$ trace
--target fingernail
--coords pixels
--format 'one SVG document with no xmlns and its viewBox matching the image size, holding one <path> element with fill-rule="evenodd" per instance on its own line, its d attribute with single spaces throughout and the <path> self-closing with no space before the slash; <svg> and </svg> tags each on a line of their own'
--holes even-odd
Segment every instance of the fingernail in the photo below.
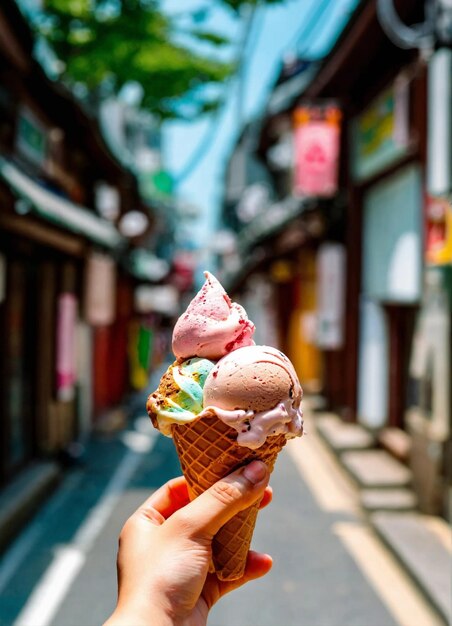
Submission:
<svg viewBox="0 0 452 626">
<path fill-rule="evenodd" d="M 247 480 L 249 480 L 252 484 L 256 484 L 262 481 L 267 475 L 268 470 L 266 466 L 263 462 L 259 461 L 253 461 L 244 468 L 243 474 Z"/>
</svg>

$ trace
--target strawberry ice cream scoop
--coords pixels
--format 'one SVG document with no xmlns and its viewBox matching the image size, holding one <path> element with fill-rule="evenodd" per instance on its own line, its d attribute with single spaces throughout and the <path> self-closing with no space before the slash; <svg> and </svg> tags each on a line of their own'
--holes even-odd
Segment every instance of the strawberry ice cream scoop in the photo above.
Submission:
<svg viewBox="0 0 452 626">
<path fill-rule="evenodd" d="M 217 362 L 206 378 L 203 394 L 203 413 L 213 412 L 219 418 L 237 431 L 237 444 L 255 449 L 263 445 L 268 437 L 284 434 L 288 437 L 300 436 L 303 431 L 302 411 L 300 407 L 302 391 L 297 375 L 289 359 L 277 349 L 266 346 L 252 346 L 239 349 L 227 355 Z"/>
<path fill-rule="evenodd" d="M 215 277 L 210 272 L 205 272 L 206 281 L 201 289 L 189 305 L 186 311 L 178 320 L 173 331 L 172 349 L 178 361 L 193 357 L 198 357 L 217 360 L 233 350 L 254 344 L 252 337 L 255 328 L 253 323 L 249 320 L 243 307 L 231 301 L 224 289 Z"/>
</svg>

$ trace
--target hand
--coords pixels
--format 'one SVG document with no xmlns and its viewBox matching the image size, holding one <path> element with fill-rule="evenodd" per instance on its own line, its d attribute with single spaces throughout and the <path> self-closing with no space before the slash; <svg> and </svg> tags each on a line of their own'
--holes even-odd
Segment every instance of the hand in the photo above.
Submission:
<svg viewBox="0 0 452 626">
<path fill-rule="evenodd" d="M 181 477 L 171 480 L 157 491 L 128 519 L 121 532 L 118 556 L 118 604 L 113 614 L 104 626 L 205 626 L 210 609 L 223 595 L 249 581 L 264 575 L 270 570 L 272 562 L 271 556 L 250 551 L 244 575 L 241 579 L 227 582 L 219 581 L 215 574 L 208 573 L 211 556 L 212 539 L 219 529 L 237 513 L 262 498 L 261 508 L 271 501 L 271 489 L 267 486 L 269 474 L 265 464 L 259 461 L 254 461 L 215 484 L 191 503 L 185 479 Z"/>
</svg>

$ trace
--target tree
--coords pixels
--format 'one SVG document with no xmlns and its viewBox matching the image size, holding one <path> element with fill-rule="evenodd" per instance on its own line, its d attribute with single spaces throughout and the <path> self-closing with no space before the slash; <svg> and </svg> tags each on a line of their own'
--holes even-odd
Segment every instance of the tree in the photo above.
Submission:
<svg viewBox="0 0 452 626">
<path fill-rule="evenodd" d="M 184 116 L 184 102 L 190 101 L 190 114 L 194 116 L 217 108 L 222 99 L 217 90 L 207 89 L 210 85 L 219 86 L 235 72 L 236 63 L 216 53 L 219 48 L 230 44 L 229 40 L 221 34 L 209 31 L 203 25 L 207 5 L 192 13 L 171 17 L 162 11 L 159 0 L 45 0 L 41 19 L 37 22 L 39 31 L 46 39 L 61 62 L 63 80 L 71 84 L 84 85 L 91 93 L 107 83 L 116 94 L 124 85 L 132 81 L 140 84 L 143 92 L 142 106 L 161 118 Z M 283 0 L 216 0 L 216 4 L 238 14 L 243 7 L 266 3 L 277 3 Z M 202 52 L 192 42 L 203 42 Z"/>
</svg>

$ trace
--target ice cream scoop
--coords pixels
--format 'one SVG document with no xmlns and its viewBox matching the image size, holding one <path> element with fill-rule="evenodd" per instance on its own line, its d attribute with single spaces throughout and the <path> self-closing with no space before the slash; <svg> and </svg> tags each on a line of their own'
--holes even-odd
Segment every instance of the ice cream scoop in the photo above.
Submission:
<svg viewBox="0 0 452 626">
<path fill-rule="evenodd" d="M 237 443 L 251 448 L 259 448 L 268 437 L 281 434 L 291 437 L 302 434 L 302 413 L 300 407 L 302 392 L 297 375 L 289 359 L 277 349 L 267 346 L 249 346 L 233 351 L 218 361 L 207 377 L 204 386 L 203 400 L 204 412 L 212 411 L 223 421 L 238 432 Z"/>
<path fill-rule="evenodd" d="M 182 424 L 193 420 L 203 411 L 203 387 L 208 374 L 215 365 L 212 361 L 200 358 L 192 358 L 180 363 L 176 362 L 169 367 L 161 379 L 158 389 L 149 396 L 147 403 L 147 410 L 153 422 L 154 426 L 167 436 L 171 436 L 171 424 L 176 423 Z"/>
<path fill-rule="evenodd" d="M 249 320 L 245 311 L 239 304 L 232 302 L 222 286 L 212 274 L 205 272 L 205 282 L 202 288 L 190 303 L 186 311 L 177 321 L 173 332 L 172 349 L 177 359 L 182 360 L 196 356 L 216 360 L 235 349 L 255 344 L 252 337 L 255 328 L 253 323 Z"/>
</svg>

